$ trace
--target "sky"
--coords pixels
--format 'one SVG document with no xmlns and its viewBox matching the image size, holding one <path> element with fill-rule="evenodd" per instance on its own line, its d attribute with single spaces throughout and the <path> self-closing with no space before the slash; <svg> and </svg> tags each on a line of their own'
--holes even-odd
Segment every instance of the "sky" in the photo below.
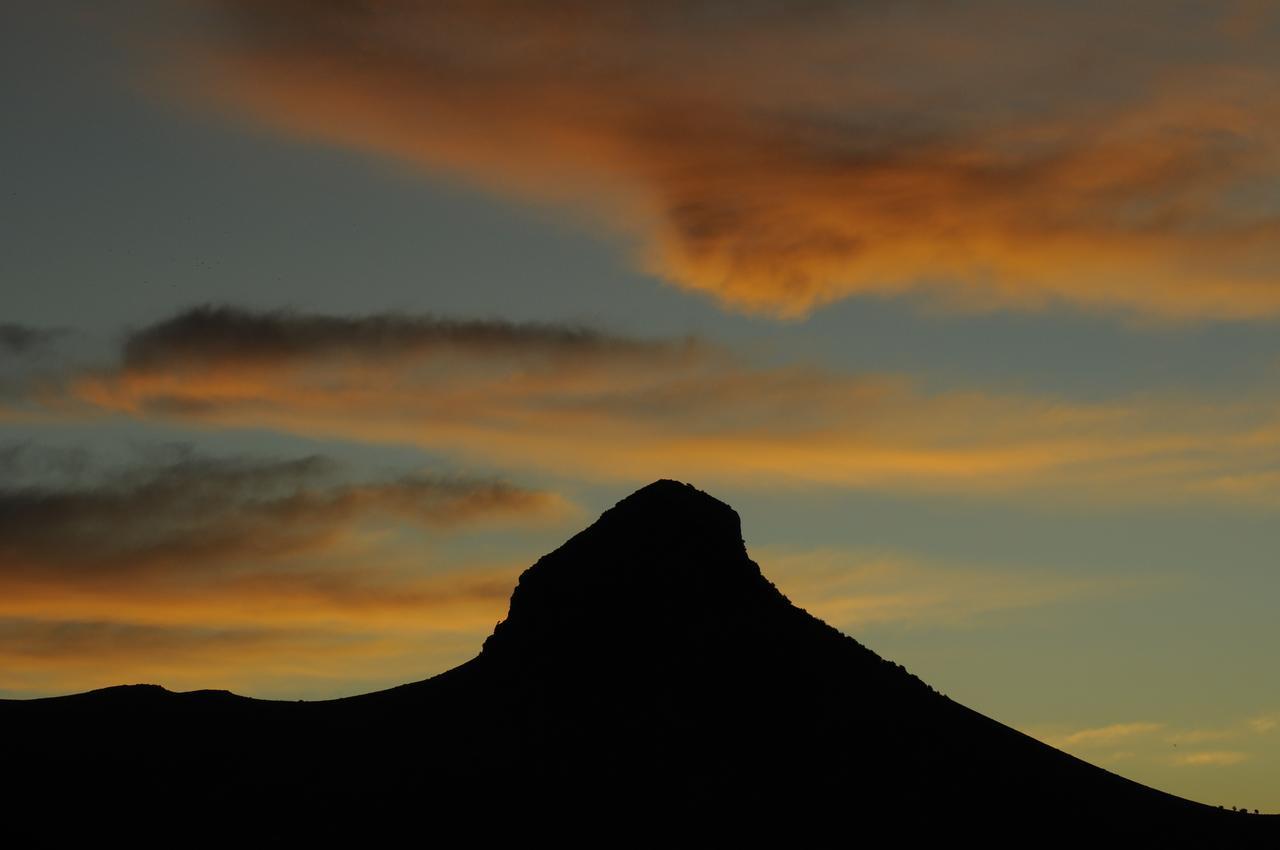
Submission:
<svg viewBox="0 0 1280 850">
<path fill-rule="evenodd" d="M 285 699 L 337 697 L 424 678 L 471 658 L 505 609 L 516 575 L 631 491 L 659 477 L 688 481 L 736 508 L 751 556 L 789 598 L 974 709 L 1122 775 L 1203 802 L 1280 812 L 1277 523 L 1280 500 L 1280 4 L 1272 2 L 726 2 L 159 0 L 19 2 L 0 10 L 0 493 L 0 697 L 39 697 L 137 681 Z"/>
</svg>

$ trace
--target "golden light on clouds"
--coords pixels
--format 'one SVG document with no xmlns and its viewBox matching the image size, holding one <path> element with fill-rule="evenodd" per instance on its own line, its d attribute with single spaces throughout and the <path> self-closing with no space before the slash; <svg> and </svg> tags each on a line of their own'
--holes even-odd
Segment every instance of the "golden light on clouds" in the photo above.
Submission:
<svg viewBox="0 0 1280 850">
<path fill-rule="evenodd" d="M 353 683 L 377 678 L 377 666 L 395 658 L 400 674 L 415 678 L 465 660 L 503 612 L 520 565 L 441 557 L 431 543 L 463 528 L 560 523 L 569 507 L 559 495 L 489 480 L 416 476 L 361 482 L 321 457 L 263 461 L 198 456 L 184 452 L 85 477 L 79 470 L 86 458 L 31 458 L 34 449 L 20 447 L 0 453 L 7 479 L 0 498 L 0 691 L 73 691 L 158 677 L 171 686 L 239 686 L 248 690 L 329 687 L 323 681 Z M 38 485 L 19 481 L 26 466 L 76 468 L 76 475 Z"/>
<path fill-rule="evenodd" d="M 1192 9 L 1146 0 L 1123 8 L 1067 3 L 1028 8 L 1002 0 L 897 9 L 873 3 L 759 4 L 728 14 L 718 2 L 501 4 L 400 0 L 388 3 L 214 2 L 233 24 L 226 40 L 208 46 L 200 95 L 234 112 L 296 136 L 368 150 L 521 199 L 574 205 L 636 239 L 641 264 L 678 285 L 710 294 L 731 307 L 794 317 L 845 296 L 930 292 L 953 306 L 1036 308 L 1059 302 L 1165 318 L 1240 318 L 1280 313 L 1280 212 L 1273 191 L 1280 173 L 1280 65 L 1255 30 L 1275 24 L 1265 18 L 1245 35 L 1232 8 Z"/>
<path fill-rule="evenodd" d="M 1133 721 L 1083 728 L 1043 729 L 1035 736 L 1055 747 L 1095 763 L 1123 762 L 1127 772 L 1140 771 L 1163 776 L 1170 767 L 1191 777 L 1206 777 L 1218 770 L 1252 763 L 1267 756 L 1266 736 L 1271 727 L 1268 723 L 1275 715 L 1267 713 L 1210 726 L 1188 726 L 1156 721 Z"/>
<path fill-rule="evenodd" d="M 1280 403 L 1266 395 L 1220 404 L 1173 396 L 1093 402 L 972 390 L 924 391 L 904 376 L 846 373 L 800 365 L 770 365 L 694 340 L 643 340 L 601 334 L 565 347 L 553 329 L 502 325 L 500 347 L 489 336 L 455 333 L 446 346 L 434 341 L 435 326 L 413 317 L 329 318 L 202 307 L 141 330 L 126 342 L 121 366 L 71 378 L 58 405 L 67 417 L 110 413 L 213 427 L 268 428 L 298 434 L 413 445 L 485 464 L 608 480 L 670 478 L 818 484 L 881 489 L 957 489 L 986 494 L 1033 490 L 1111 500 L 1225 499 L 1272 503 L 1280 496 L 1279 480 L 1260 469 L 1280 453 Z"/>
<path fill-rule="evenodd" d="M 0 97 L 20 119 L 0 142 L 13 166 L 0 277 L 13 284 L 0 305 L 0 696 L 44 696 L 133 681 L 295 699 L 355 693 L 424 678 L 471 658 L 504 612 L 517 575 L 616 499 L 659 477 L 687 481 L 740 509 L 751 556 L 792 600 L 963 701 L 1086 759 L 1194 799 L 1274 810 L 1280 698 L 1272 680 L 1275 518 L 1280 489 L 1280 2 L 933 0 L 141 0 L 120 5 L 57 0 L 5 15 L 14 83 Z"/>
</svg>

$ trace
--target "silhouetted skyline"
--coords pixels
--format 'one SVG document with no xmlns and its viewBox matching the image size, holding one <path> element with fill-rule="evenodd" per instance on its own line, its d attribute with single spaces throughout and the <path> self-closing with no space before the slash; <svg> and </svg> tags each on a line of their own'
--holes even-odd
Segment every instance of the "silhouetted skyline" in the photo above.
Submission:
<svg viewBox="0 0 1280 850">
<path fill-rule="evenodd" d="M 907 4 L 851 2 L 326 0 L 53 0 L 5 5 L 0 27 L 0 505 L 0 698 L 36 698 L 134 682 L 305 701 L 371 692 L 457 667 L 492 630 L 530 553 L 547 551 L 625 493 L 661 477 L 697 482 L 743 513 L 753 555 L 795 602 L 974 710 L 1091 762 L 1185 797 L 1280 810 L 1280 678 L 1269 674 L 1280 635 L 1275 551 L 1280 459 L 1280 241 L 1276 237 L 1280 10 L 1268 0 Z"/>
<path fill-rule="evenodd" d="M 300 808 L 318 815 L 293 826 L 296 835 L 347 827 L 369 836 L 395 833 L 432 811 L 454 817 L 551 817 L 570 827 L 595 821 L 712 825 L 726 833 L 768 825 L 841 833 L 855 817 L 859 830 L 890 834 L 981 836 L 994 842 L 1092 836 L 1173 846 L 1275 841 L 1280 817 L 1239 814 L 1160 793 L 1076 759 L 955 703 L 903 668 L 791 604 L 746 553 L 739 517 L 729 506 L 687 484 L 662 479 L 633 493 L 520 575 L 506 615 L 472 660 L 439 676 L 374 693 L 325 702 L 262 702 L 212 690 L 175 694 L 153 685 L 133 685 L 44 700 L 0 703 L 5 727 L 24 730 L 5 745 L 4 797 L 14 804 L 9 826 L 42 834 L 45 811 L 115 812 L 140 799 L 156 809 L 155 823 L 211 823 L 219 832 L 284 827 Z M 92 817 L 72 825 L 91 834 L 99 828 Z"/>
</svg>

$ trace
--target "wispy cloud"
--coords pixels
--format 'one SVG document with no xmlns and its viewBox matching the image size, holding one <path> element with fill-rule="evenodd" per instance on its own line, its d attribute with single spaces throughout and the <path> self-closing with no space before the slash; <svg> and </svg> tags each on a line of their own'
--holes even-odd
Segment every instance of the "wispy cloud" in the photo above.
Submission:
<svg viewBox="0 0 1280 850">
<path fill-rule="evenodd" d="M 0 608 L 0 693 L 50 693 L 140 680 L 195 687 L 231 682 L 258 692 L 286 693 L 291 685 L 311 693 L 309 679 L 341 682 L 347 692 L 358 683 L 391 684 L 382 674 L 410 678 L 428 674 L 465 659 L 501 615 L 521 565 L 435 555 L 430 543 L 453 529 L 563 520 L 568 503 L 556 494 L 489 479 L 415 475 L 364 480 L 319 455 L 280 460 L 205 456 L 170 448 L 105 472 L 80 453 L 13 445 L 0 453 Z"/>
<path fill-rule="evenodd" d="M 1253 732 L 1259 734 L 1267 734 L 1280 727 L 1280 712 L 1274 713 L 1259 715 L 1249 719 L 1248 723 Z"/>
<path fill-rule="evenodd" d="M 1127 722 L 1098 727 L 1082 729 L 1046 739 L 1046 742 L 1061 748 L 1085 748 L 1099 746 L 1110 746 L 1122 741 L 1138 737 L 1148 736 L 1164 728 L 1164 724 L 1151 722 Z"/>
<path fill-rule="evenodd" d="M 1024 4 L 995 0 L 959 5 L 813 2 L 751 4 L 596 2 L 509 3 L 209 0 L 230 21 L 229 35 L 207 45 L 199 95 L 291 134 L 376 151 L 516 197 L 581 205 L 637 237 L 645 265 L 681 286 L 709 293 L 735 307 L 793 316 L 847 295 L 934 292 L 953 305 L 1033 308 L 1060 301 L 1169 317 L 1245 317 L 1280 313 L 1280 213 L 1267 189 L 1280 176 L 1280 112 L 1270 94 L 1280 76 L 1273 52 L 1274 17 L 1146 0 L 1119 8 L 1101 3 Z"/>
<path fill-rule="evenodd" d="M 1202 727 L 1182 727 L 1162 722 L 1146 721 L 1126 722 L 1072 730 L 1041 730 L 1036 736 L 1051 745 L 1095 761 L 1132 760 L 1152 766 L 1207 767 L 1231 766 L 1252 759 L 1255 755 L 1249 748 L 1258 744 L 1257 737 L 1268 733 L 1278 725 L 1273 714 L 1262 714 Z M 1194 748 L 1212 742 L 1227 742 L 1238 748 L 1210 750 Z"/>
<path fill-rule="evenodd" d="M 905 376 L 845 373 L 803 365 L 770 365 L 696 339 L 641 339 L 572 327 L 462 321 L 395 315 L 344 317 L 203 307 L 139 330 L 126 339 L 118 367 L 78 375 L 48 407 L 70 417 L 114 413 L 214 427 L 270 428 L 294 433 L 416 445 L 479 462 L 598 478 L 648 480 L 659 477 L 777 483 L 800 482 L 871 488 L 955 488 L 990 493 L 1040 488 L 1068 498 L 1073 493 L 1111 500 L 1201 498 L 1280 501 L 1280 479 L 1259 478 L 1280 453 L 1280 403 L 1265 396 L 1209 405 L 1194 399 L 1154 398 L 1086 403 L 1051 397 L 966 390 L 927 392 Z"/>
<path fill-rule="evenodd" d="M 130 468 L 100 481 L 74 486 L 47 487 L 36 485 L 0 488 L 0 575 L 23 578 L 75 572 L 96 580 L 117 574 L 157 570 L 192 571 L 234 563 L 237 558 L 276 558 L 324 548 L 364 518 L 382 516 L 426 527 L 452 526 L 480 520 L 549 515 L 562 505 L 554 495 L 499 482 L 412 475 L 386 481 L 351 482 L 336 478 L 334 464 L 319 456 L 277 461 L 211 458 L 187 454 L 164 463 Z"/>
<path fill-rule="evenodd" d="M 1122 577 L 1076 577 L 1062 572 L 1034 571 L 929 562 L 908 556 L 864 551 L 833 549 L 796 550 L 764 547 L 752 553 L 793 602 L 836 626 L 855 629 L 879 624 L 899 624 L 911 626 L 966 626 L 997 614 L 1132 591 L 1142 584 Z"/>
<path fill-rule="evenodd" d="M 1211 741 L 1217 741 L 1230 739 L 1239 736 L 1239 729 L 1215 728 L 1208 729 L 1194 729 L 1177 731 L 1167 736 L 1165 740 L 1174 744 L 1199 744 Z"/>
<path fill-rule="evenodd" d="M 353 317 L 305 313 L 285 310 L 258 312 L 226 306 L 211 305 L 191 309 L 133 332 L 125 340 L 122 353 L 123 369 L 131 374 L 191 369 L 235 369 L 304 367 L 324 359 L 382 364 L 408 359 L 445 358 L 458 354 L 473 359 L 507 359 L 516 355 L 530 364 L 535 357 L 558 363 L 579 358 L 639 359 L 648 362 L 692 356 L 698 347 L 697 341 L 649 341 L 610 334 L 582 325 L 486 320 L 461 320 L 438 316 L 389 313 Z"/>
<path fill-rule="evenodd" d="M 1171 759 L 1173 764 L 1181 766 L 1229 766 L 1238 764 L 1249 759 L 1249 754 L 1238 751 L 1198 751 L 1175 756 Z"/>
</svg>

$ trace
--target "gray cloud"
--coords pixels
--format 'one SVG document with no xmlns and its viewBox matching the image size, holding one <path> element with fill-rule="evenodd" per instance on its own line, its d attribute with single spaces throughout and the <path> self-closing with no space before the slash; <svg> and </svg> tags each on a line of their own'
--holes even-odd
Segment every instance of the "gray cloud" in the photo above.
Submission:
<svg viewBox="0 0 1280 850">
<path fill-rule="evenodd" d="M 55 339 L 66 333 L 60 329 L 43 328 L 11 323 L 0 323 L 0 353 L 14 355 L 23 355 L 36 352 L 48 346 Z"/>
<path fill-rule="evenodd" d="M 210 305 L 193 308 L 130 333 L 123 344 L 122 363 L 124 370 L 144 371 L 194 365 L 276 365 L 312 361 L 329 357 L 384 361 L 458 352 L 474 357 L 636 357 L 677 354 L 695 345 L 692 341 L 651 342 L 610 334 L 583 326 L 543 323 L 516 323 L 499 320 L 461 320 L 396 313 L 360 316 L 331 316 L 283 310 L 260 312 L 229 306 Z"/>
<path fill-rule="evenodd" d="M 486 465 L 630 481 L 666 476 L 703 480 L 806 481 L 875 488 L 974 488 L 991 493 L 1030 488 L 1120 497 L 1275 500 L 1279 478 L 1262 471 L 1277 440 L 1275 400 L 1265 391 L 1213 408 L 1186 396 L 1088 402 L 1049 396 L 961 388 L 931 392 L 904 375 L 836 372 L 804 364 L 771 365 L 697 339 L 634 338 L 586 328 L 458 320 L 400 314 L 342 316 L 204 306 L 128 334 L 117 366 L 79 372 L 28 402 L 44 416 L 70 420 L 111 414 L 211 428 L 264 428 L 293 434 L 411 445 Z M 359 504 L 389 515 L 422 498 L 422 490 L 404 481 L 344 492 L 330 489 L 263 507 L 261 514 L 303 507 L 315 512 Z M 289 539 L 264 533 L 262 540 Z"/>
<path fill-rule="evenodd" d="M 447 528 L 479 521 L 536 516 L 555 509 L 558 503 L 552 494 L 491 480 L 409 475 L 389 480 L 353 481 L 345 479 L 336 463 L 319 456 L 280 460 L 204 457 L 187 452 L 166 461 L 141 464 L 89 482 L 0 487 L 0 574 L 36 578 L 53 572 L 95 577 L 163 571 L 176 577 L 224 568 L 237 563 L 321 551 L 362 519 L 381 517 L 424 527 Z M 11 448 L 0 453 L 10 467 L 18 463 L 25 452 Z"/>
</svg>

